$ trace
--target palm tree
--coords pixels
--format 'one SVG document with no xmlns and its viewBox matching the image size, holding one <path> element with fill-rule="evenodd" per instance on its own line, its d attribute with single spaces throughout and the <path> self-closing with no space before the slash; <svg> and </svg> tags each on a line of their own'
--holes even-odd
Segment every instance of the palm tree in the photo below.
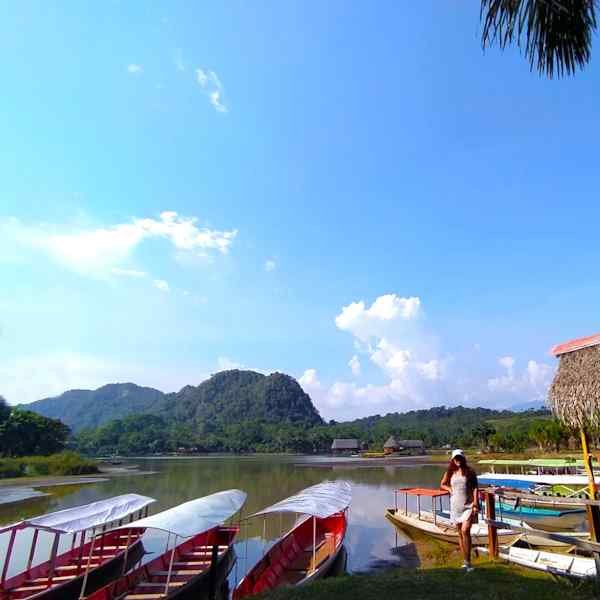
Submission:
<svg viewBox="0 0 600 600">
<path fill-rule="evenodd" d="M 532 70 L 535 68 L 541 75 L 554 76 L 573 75 L 578 68 L 582 68 L 590 61 L 592 36 L 596 29 L 596 4 L 598 0 L 481 0 L 482 44 L 484 49 L 497 42 L 502 49 L 514 43 L 523 50 Z"/>
</svg>

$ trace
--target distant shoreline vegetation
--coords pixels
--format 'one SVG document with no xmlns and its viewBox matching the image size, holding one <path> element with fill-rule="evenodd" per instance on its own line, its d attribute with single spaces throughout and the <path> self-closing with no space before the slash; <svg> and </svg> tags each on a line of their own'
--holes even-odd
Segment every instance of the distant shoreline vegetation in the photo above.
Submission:
<svg viewBox="0 0 600 600">
<path fill-rule="evenodd" d="M 46 456 L 29 456 L 5 458 L 0 458 L 0 479 L 33 476 L 69 476 L 95 474 L 99 472 L 96 462 L 84 457 L 72 450 Z"/>
<path fill-rule="evenodd" d="M 47 454 L 61 450 L 66 446 L 68 430 L 58 419 L 64 420 L 73 432 L 67 446 L 89 456 L 213 453 L 329 453 L 334 438 L 358 439 L 360 448 L 379 452 L 390 435 L 400 439 L 422 440 L 426 448 L 442 448 L 447 445 L 474 448 L 489 451 L 518 453 L 528 448 L 557 451 L 570 445 L 571 433 L 552 418 L 547 410 L 531 410 L 520 413 L 479 408 L 447 407 L 371 416 L 341 423 L 323 421 L 309 397 L 294 378 L 282 373 L 274 373 L 267 376 L 252 371 L 228 370 L 216 374 L 197 386 L 186 386 L 177 393 L 169 394 L 130 383 L 106 385 L 96 390 L 71 390 L 59 396 L 38 401 L 12 410 L 10 421 L 21 427 L 40 427 L 34 421 L 44 418 L 58 434 L 56 448 L 26 452 L 21 446 L 4 454 Z M 23 436 L 14 436 L 5 448 L 22 441 Z"/>
</svg>

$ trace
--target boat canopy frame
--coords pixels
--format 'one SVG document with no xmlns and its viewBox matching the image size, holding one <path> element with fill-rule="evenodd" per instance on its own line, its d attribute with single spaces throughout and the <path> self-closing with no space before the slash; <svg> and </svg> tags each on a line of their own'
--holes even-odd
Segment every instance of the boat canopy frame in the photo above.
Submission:
<svg viewBox="0 0 600 600">
<path fill-rule="evenodd" d="M 265 516 L 269 514 L 286 512 L 307 515 L 318 518 L 326 518 L 334 514 L 345 511 L 349 507 L 352 497 L 351 483 L 341 479 L 340 481 L 326 481 L 309 487 L 283 500 L 252 514 L 248 518 L 259 516 Z"/>
<path fill-rule="evenodd" d="M 449 492 L 445 490 L 437 489 L 414 487 L 416 488 L 399 488 L 394 491 L 395 499 L 395 510 L 398 511 L 398 494 L 403 494 L 405 499 L 404 508 L 404 514 L 408 515 L 408 496 L 415 496 L 417 499 L 417 509 L 418 519 L 421 520 L 421 497 L 427 497 L 431 498 L 431 503 L 434 525 L 437 525 L 437 518 L 436 499 L 440 497 L 440 512 L 442 499 L 445 496 L 449 496 Z"/>
<path fill-rule="evenodd" d="M 91 530 L 90 556 L 88 558 L 81 592 L 84 592 L 91 562 L 91 557 L 97 535 L 102 535 L 107 532 L 110 525 L 116 522 L 121 526 L 124 520 L 128 518 L 131 524 L 137 512 L 140 519 L 145 512 L 147 516 L 149 505 L 157 500 L 153 498 L 136 494 L 125 494 L 79 506 L 69 508 L 20 521 L 0 529 L 0 534 L 11 532 L 0 578 L 0 592 L 4 587 L 13 551 L 17 533 L 23 530 L 33 528 L 34 532 L 30 546 L 26 570 L 29 571 L 32 567 L 40 531 L 54 534 L 49 560 L 49 582 L 52 583 L 61 535 L 72 534 L 71 551 L 75 548 L 78 534 L 80 534 L 79 546 L 83 548 L 88 531 Z M 99 527 L 100 531 L 96 532 Z"/>
</svg>

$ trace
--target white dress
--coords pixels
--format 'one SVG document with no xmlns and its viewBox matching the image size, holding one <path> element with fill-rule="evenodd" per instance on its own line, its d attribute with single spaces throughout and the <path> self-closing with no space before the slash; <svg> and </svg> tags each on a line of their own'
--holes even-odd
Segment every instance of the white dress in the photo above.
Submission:
<svg viewBox="0 0 600 600">
<path fill-rule="evenodd" d="M 450 504 L 450 520 L 453 524 L 462 523 L 468 520 L 471 516 L 473 508 L 472 495 L 467 494 L 467 479 L 460 471 L 456 471 L 452 476 L 450 482 L 451 491 Z"/>
</svg>

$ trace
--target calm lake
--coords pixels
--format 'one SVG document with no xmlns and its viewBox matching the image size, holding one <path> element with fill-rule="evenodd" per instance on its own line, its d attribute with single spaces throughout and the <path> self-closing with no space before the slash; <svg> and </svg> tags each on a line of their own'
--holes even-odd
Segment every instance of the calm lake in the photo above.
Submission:
<svg viewBox="0 0 600 600">
<path fill-rule="evenodd" d="M 140 469 L 155 472 L 149 475 L 127 475 L 112 478 L 108 481 L 78 486 L 64 486 L 42 489 L 52 495 L 32 499 L 16 504 L 0 505 L 0 524 L 13 522 L 21 518 L 45 513 L 121 494 L 134 492 L 156 498 L 157 502 L 150 507 L 151 514 L 188 500 L 225 489 L 238 488 L 248 493 L 244 513 L 249 514 L 321 481 L 344 479 L 353 483 L 353 499 L 349 514 L 349 527 L 346 539 L 347 570 L 354 572 L 380 568 L 391 564 L 415 567 L 419 560 L 415 553 L 401 551 L 410 540 L 403 538 L 384 517 L 385 508 L 393 506 L 395 488 L 410 486 L 438 486 L 442 473 L 442 466 L 416 465 L 361 467 L 353 466 L 351 462 L 334 466 L 318 466 L 324 459 L 293 456 L 244 456 L 214 456 L 187 458 L 157 458 L 132 460 Z M 262 537 L 264 524 L 262 519 L 256 519 L 242 527 L 236 548 L 238 559 L 230 580 L 239 579 L 261 554 L 265 545 Z M 19 549 L 11 564 L 10 572 L 16 572 L 25 564 L 28 541 L 26 534 L 19 534 Z M 266 523 L 267 543 L 277 538 L 281 530 L 292 523 L 271 516 Z M 164 549 L 164 542 L 156 539 L 144 544 L 149 551 Z M 4 557 L 8 535 L 0 535 L 0 556 Z M 47 558 L 48 552 L 41 548 L 37 559 Z M 295 466 L 300 459 L 309 466 Z"/>
</svg>

